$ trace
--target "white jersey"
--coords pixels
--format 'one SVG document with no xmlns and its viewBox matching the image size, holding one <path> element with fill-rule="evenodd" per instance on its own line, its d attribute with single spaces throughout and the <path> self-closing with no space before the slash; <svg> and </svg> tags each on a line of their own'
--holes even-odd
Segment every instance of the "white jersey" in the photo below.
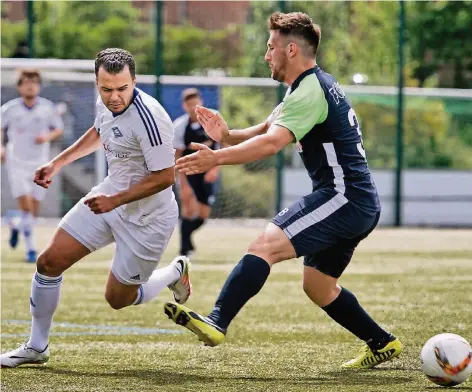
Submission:
<svg viewBox="0 0 472 392">
<path fill-rule="evenodd" d="M 36 144 L 35 140 L 37 136 L 43 135 L 55 129 L 63 129 L 63 123 L 59 115 L 56 113 L 55 106 L 52 102 L 39 96 L 34 106 L 30 108 L 25 105 L 22 98 L 13 99 L 1 106 L 1 126 L 8 138 L 8 142 L 6 151 L 7 155 L 7 160 L 17 161 L 35 166 L 45 163 L 49 160 L 49 143 Z"/>
<path fill-rule="evenodd" d="M 175 160 L 175 151 L 172 144 L 173 140 L 173 126 L 170 117 L 157 100 L 140 90 L 135 88 L 132 102 L 126 110 L 118 115 L 111 112 L 103 103 L 99 96 L 97 103 L 97 115 L 93 125 L 99 134 L 104 147 L 108 166 L 108 174 L 103 183 L 93 189 L 106 194 L 113 194 L 126 190 L 141 180 L 152 171 L 158 171 L 174 166 Z M 145 225 L 158 215 L 160 215 L 174 204 L 174 195 L 171 187 L 156 194 L 120 207 L 116 211 L 125 219 L 139 225 Z"/>
</svg>

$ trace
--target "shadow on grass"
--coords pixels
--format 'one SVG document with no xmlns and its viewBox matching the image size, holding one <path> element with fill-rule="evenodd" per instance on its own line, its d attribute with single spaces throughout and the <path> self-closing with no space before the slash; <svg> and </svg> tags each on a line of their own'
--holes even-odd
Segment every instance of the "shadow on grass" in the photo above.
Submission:
<svg viewBox="0 0 472 392">
<path fill-rule="evenodd" d="M 304 385 L 310 386 L 319 385 L 349 386 L 383 387 L 395 384 L 406 384 L 414 380 L 410 377 L 386 377 L 379 372 L 356 372 L 344 371 L 323 373 L 318 376 L 301 376 L 295 375 L 291 377 L 286 374 L 279 377 L 272 377 L 242 376 L 238 375 L 232 376 L 226 373 L 211 375 L 193 374 L 191 370 L 187 373 L 162 369 L 125 369 L 117 371 L 85 371 L 47 367 L 35 367 L 31 366 L 18 368 L 28 370 L 34 369 L 42 373 L 49 373 L 57 376 L 82 377 L 89 377 L 98 381 L 99 378 L 109 378 L 122 379 L 142 381 L 145 380 L 153 384 L 162 386 L 169 385 L 194 384 L 198 383 L 205 384 L 230 384 L 233 382 L 240 383 L 246 381 L 250 383 L 254 382 L 261 383 L 275 383 L 289 386 Z"/>
<path fill-rule="evenodd" d="M 438 390 L 436 391 L 443 390 L 449 390 L 467 391 L 472 391 L 472 387 L 466 386 L 443 387 L 441 386 L 429 386 L 424 388 L 427 390 Z"/>
</svg>

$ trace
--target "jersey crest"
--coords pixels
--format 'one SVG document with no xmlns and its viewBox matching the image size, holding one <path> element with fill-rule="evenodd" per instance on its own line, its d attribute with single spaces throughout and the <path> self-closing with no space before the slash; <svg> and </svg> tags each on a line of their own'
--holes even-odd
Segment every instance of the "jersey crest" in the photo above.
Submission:
<svg viewBox="0 0 472 392">
<path fill-rule="evenodd" d="M 121 131 L 120 131 L 118 127 L 113 127 L 112 130 L 113 134 L 115 138 L 123 137 L 123 135 Z"/>
</svg>

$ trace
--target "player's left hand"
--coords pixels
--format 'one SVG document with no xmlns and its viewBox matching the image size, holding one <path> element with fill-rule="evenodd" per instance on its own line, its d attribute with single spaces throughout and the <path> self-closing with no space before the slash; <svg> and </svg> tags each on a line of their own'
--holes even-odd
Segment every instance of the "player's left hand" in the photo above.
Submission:
<svg viewBox="0 0 472 392">
<path fill-rule="evenodd" d="M 45 135 L 38 135 L 35 139 L 35 143 L 37 144 L 41 144 L 45 143 L 49 141 L 48 137 Z"/>
<path fill-rule="evenodd" d="M 203 144 L 197 143 L 190 143 L 190 149 L 198 151 L 194 153 L 180 158 L 176 162 L 176 168 L 181 172 L 185 174 L 190 175 L 207 172 L 213 167 L 217 166 L 217 157 L 214 151 L 207 146 Z"/>
<path fill-rule="evenodd" d="M 94 195 L 85 200 L 84 203 L 86 205 L 96 214 L 100 214 L 108 212 L 118 207 L 114 197 L 102 194 L 97 194 L 99 195 Z"/>
</svg>

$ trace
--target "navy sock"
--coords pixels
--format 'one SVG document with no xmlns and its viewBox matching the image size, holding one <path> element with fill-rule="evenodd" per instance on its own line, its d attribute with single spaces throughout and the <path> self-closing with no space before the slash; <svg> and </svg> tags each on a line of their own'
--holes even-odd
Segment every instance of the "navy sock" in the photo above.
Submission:
<svg viewBox="0 0 472 392">
<path fill-rule="evenodd" d="M 270 273 L 270 267 L 268 263 L 260 257 L 249 254 L 245 254 L 236 267 L 235 267 L 227 279 L 223 287 L 212 311 L 208 317 L 216 323 L 219 327 L 226 329 L 233 319 L 248 300 L 260 291 Z"/>
<path fill-rule="evenodd" d="M 322 308 L 332 319 L 369 345 L 370 348 L 374 350 L 383 348 L 388 342 L 392 340 L 393 336 L 381 328 L 366 312 L 361 306 L 355 296 L 348 290 L 343 287 L 338 297 L 330 304 Z"/>
<path fill-rule="evenodd" d="M 180 254 L 185 255 L 190 251 L 194 249 L 193 248 L 191 241 L 192 225 L 192 220 L 186 218 L 182 218 L 181 221 L 180 229 L 181 233 L 181 239 Z"/>
<path fill-rule="evenodd" d="M 202 226 L 206 220 L 199 217 L 198 217 L 192 220 L 192 232 L 196 230 Z"/>
</svg>

